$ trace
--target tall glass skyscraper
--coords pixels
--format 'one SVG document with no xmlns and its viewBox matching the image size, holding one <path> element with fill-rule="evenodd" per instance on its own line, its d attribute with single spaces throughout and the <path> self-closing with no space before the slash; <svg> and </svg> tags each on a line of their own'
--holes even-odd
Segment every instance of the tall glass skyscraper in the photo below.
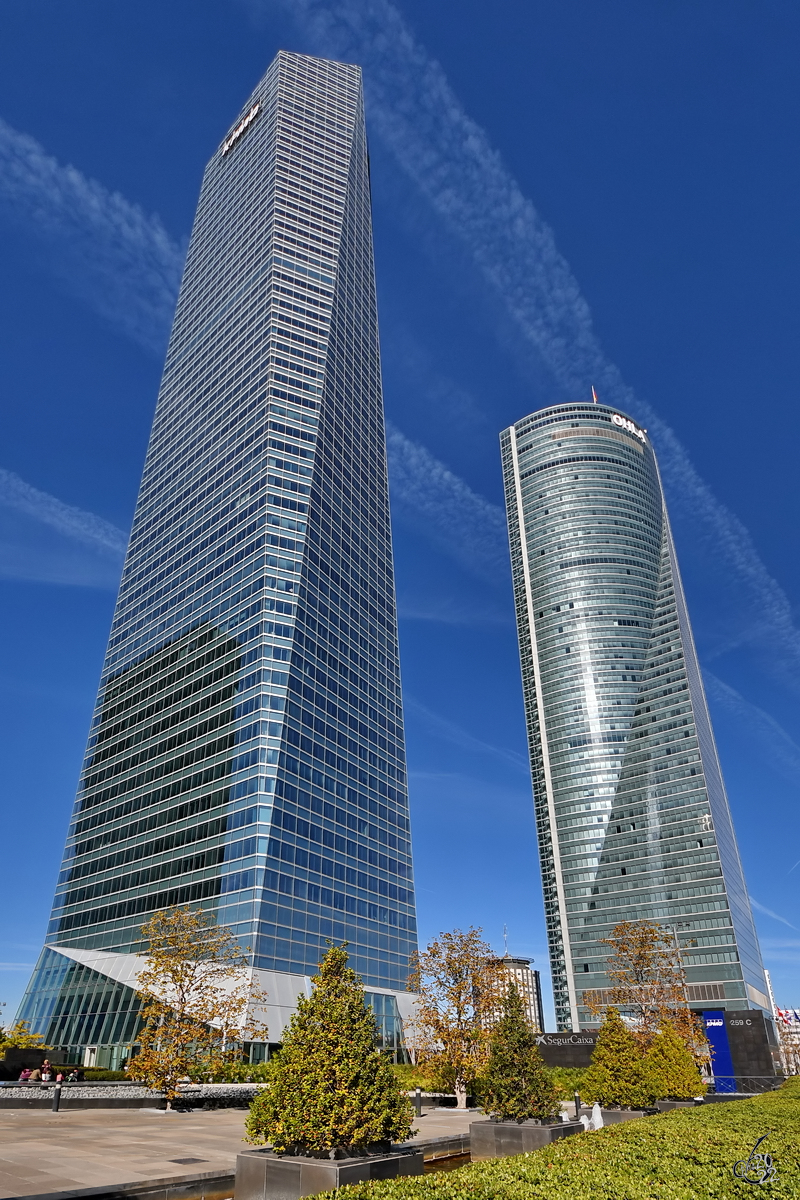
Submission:
<svg viewBox="0 0 800 1200">
<path fill-rule="evenodd" d="M 530 415 L 502 433 L 501 442 L 526 715 L 545 906 L 558 1028 L 576 1030 L 592 1022 L 582 1000 L 584 990 L 608 987 L 604 966 L 608 951 L 600 942 L 620 920 L 652 919 L 665 924 L 680 944 L 692 1008 L 769 1008 L 768 991 L 697 660 L 655 457 L 646 431 L 611 407 L 593 403 L 553 405 Z"/>
<path fill-rule="evenodd" d="M 19 1013 L 53 1045 L 113 1060 L 136 1035 L 135 981 L 143 922 L 157 909 L 190 903 L 211 910 L 248 946 L 270 999 L 269 1021 L 273 1041 L 330 939 L 349 941 L 352 964 L 365 980 L 388 1039 L 395 1033 L 416 932 L 371 225 L 369 173 L 360 70 L 353 66 L 280 52 L 238 116 L 205 170 L 81 779 L 44 950 Z"/>
</svg>

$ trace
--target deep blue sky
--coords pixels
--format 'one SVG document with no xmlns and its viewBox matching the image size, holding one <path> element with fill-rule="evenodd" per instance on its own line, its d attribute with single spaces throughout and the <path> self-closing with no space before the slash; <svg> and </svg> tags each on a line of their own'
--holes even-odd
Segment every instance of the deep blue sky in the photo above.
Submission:
<svg viewBox="0 0 800 1200">
<path fill-rule="evenodd" d="M 718 740 L 766 963 L 780 1004 L 800 1005 L 800 833 L 800 667 L 797 479 L 800 137 L 800 10 L 793 3 L 663 0 L 460 1 L 401 0 L 397 11 L 418 45 L 417 71 L 404 68 L 396 24 L 379 61 L 366 51 L 368 96 L 385 98 L 368 110 L 387 416 L 400 432 L 445 465 L 475 493 L 463 509 L 454 480 L 441 485 L 455 505 L 441 516 L 408 480 L 396 486 L 396 553 L 421 938 L 475 922 L 499 949 L 506 922 L 510 948 L 547 968 L 510 584 L 502 539 L 473 562 L 458 515 L 503 503 L 496 433 L 534 408 L 569 397 L 527 343 L 502 294 L 489 285 L 492 211 L 471 243 L 426 189 L 424 136 L 411 146 L 387 132 L 386 79 L 393 72 L 389 104 L 414 107 L 433 78 L 424 55 L 437 59 L 458 101 L 549 226 L 585 297 L 606 356 L 678 437 L 713 497 L 749 530 L 750 545 L 725 513 L 707 521 L 675 481 L 669 498 L 697 641 L 709 684 Z M 188 237 L 203 166 L 278 47 L 336 55 L 336 30 L 313 24 L 310 0 L 28 0 L 5 0 L 0 8 L 0 118 L 101 187 L 94 196 L 101 209 L 113 192 L 159 218 L 174 243 Z M 61 173 L 17 186 L 19 141 L 11 133 L 0 144 L 0 337 L 2 408 L 0 467 L 57 500 L 126 530 L 131 518 L 160 375 L 160 358 L 124 329 L 126 266 L 81 234 L 80 185 L 52 216 Z M 13 1010 L 44 933 L 112 611 L 117 560 L 93 538 L 66 533 L 71 519 L 5 477 L 0 486 L 3 869 L 0 875 L 0 996 Z M 366 0 L 336 0 L 327 8 L 362 37 Z M 109 254 L 120 279 L 117 298 L 94 260 Z M 497 507 L 489 507 L 486 527 L 497 540 Z M 438 127 L 436 88 L 428 97 Z"/>
</svg>

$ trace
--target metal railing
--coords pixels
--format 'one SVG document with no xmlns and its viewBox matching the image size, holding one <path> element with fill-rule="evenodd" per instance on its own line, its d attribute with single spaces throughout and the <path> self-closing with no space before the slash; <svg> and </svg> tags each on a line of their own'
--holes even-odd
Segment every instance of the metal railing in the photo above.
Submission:
<svg viewBox="0 0 800 1200">
<path fill-rule="evenodd" d="M 784 1077 L 775 1075 L 765 1076 L 725 1076 L 715 1075 L 713 1079 L 713 1091 L 717 1094 L 758 1094 L 774 1090 L 784 1082 Z"/>
</svg>

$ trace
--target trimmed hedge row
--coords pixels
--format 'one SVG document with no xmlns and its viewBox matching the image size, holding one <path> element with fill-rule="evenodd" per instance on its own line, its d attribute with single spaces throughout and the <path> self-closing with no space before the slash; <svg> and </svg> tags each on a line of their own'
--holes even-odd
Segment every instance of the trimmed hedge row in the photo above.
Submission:
<svg viewBox="0 0 800 1200">
<path fill-rule="evenodd" d="M 578 1134 L 531 1154 L 474 1164 L 451 1172 L 350 1186 L 337 1192 L 338 1200 L 697 1200 L 708 1197 L 712 1200 L 750 1195 L 754 1189 L 733 1177 L 733 1163 L 747 1158 L 759 1136 L 769 1134 L 760 1149 L 771 1154 L 778 1175 L 763 1187 L 771 1200 L 800 1200 L 800 1079 L 794 1079 L 779 1090 L 757 1098 L 680 1110 L 611 1126 L 596 1133 Z"/>
</svg>

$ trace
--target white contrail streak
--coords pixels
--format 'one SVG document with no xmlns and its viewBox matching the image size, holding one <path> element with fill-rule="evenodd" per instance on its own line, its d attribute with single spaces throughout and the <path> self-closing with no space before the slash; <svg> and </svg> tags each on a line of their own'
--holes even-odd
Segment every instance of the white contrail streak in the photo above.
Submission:
<svg viewBox="0 0 800 1200">
<path fill-rule="evenodd" d="M 752 905 L 756 910 L 769 917 L 783 924 L 796 931 L 798 929 L 787 920 L 778 914 L 766 907 L 756 900 L 751 895 L 749 898 Z"/>
<path fill-rule="evenodd" d="M 496 758 L 527 774 L 530 768 L 526 757 L 514 751 L 487 743 L 475 737 L 455 723 L 441 717 L 416 700 L 407 693 L 404 693 L 404 704 L 407 711 L 415 714 L 426 724 L 430 732 L 469 752 Z"/>
<path fill-rule="evenodd" d="M 747 609 L 758 616 L 757 638 L 782 652 L 772 660 L 796 681 L 800 662 L 800 638 L 786 594 L 761 561 L 743 524 L 712 495 L 672 431 L 629 391 L 615 366 L 607 361 L 593 331 L 589 309 L 549 230 L 491 146 L 484 131 L 465 113 L 440 67 L 415 40 L 390 0 L 291 0 L 290 12 L 303 20 L 321 52 L 362 61 L 370 100 L 370 119 L 401 165 L 463 244 L 569 398 L 586 395 L 593 380 L 604 398 L 631 411 L 653 433 L 671 501 L 700 524 L 700 531 L 724 562 Z M 183 256 L 158 219 L 47 155 L 37 142 L 0 121 L 0 210 L 58 245 L 63 267 L 69 267 L 70 285 L 132 338 L 152 349 L 164 347 Z M 434 479 L 425 477 L 424 453 L 400 452 L 395 445 L 396 499 L 427 514 L 437 506 Z M 485 505 L 444 467 L 434 475 L 443 486 L 442 501 L 432 532 L 459 558 L 463 538 L 444 535 L 448 510 L 462 533 L 466 526 L 453 502 L 455 482 Z M 474 569 L 486 554 L 485 576 L 493 571 L 498 560 L 493 539 L 485 539 L 470 552 Z M 491 529 L 498 530 L 495 506 L 488 505 Z M 252 0 L 251 7 L 263 8 L 265 0 Z"/>
<path fill-rule="evenodd" d="M 439 65 L 415 39 L 397 8 L 387 0 L 247 0 L 252 12 L 271 10 L 277 2 L 300 22 L 319 53 L 361 63 L 364 69 L 370 124 L 454 235 L 460 240 L 561 389 L 564 399 L 585 399 L 593 382 L 603 400 L 630 411 L 653 435 L 671 504 L 700 526 L 700 532 L 723 560 L 750 612 L 758 617 L 758 639 L 782 650 L 772 664 L 796 681 L 800 664 L 800 637 L 787 595 L 762 563 L 744 526 L 710 491 L 672 430 L 625 384 L 617 367 L 608 361 L 593 330 L 589 307 L 549 228 L 526 197 L 481 128 L 467 115 Z"/>
<path fill-rule="evenodd" d="M 800 747 L 777 721 L 761 708 L 749 702 L 735 690 L 705 668 L 703 678 L 707 695 L 712 702 L 729 711 L 748 732 L 750 737 L 763 745 L 769 763 L 792 783 L 796 783 L 800 775 Z"/>
<path fill-rule="evenodd" d="M 126 548 L 128 537 L 122 530 L 94 514 L 66 504 L 49 494 L 31 486 L 14 473 L 0 469 L 0 505 L 16 510 L 56 530 L 61 534 L 121 560 Z"/>
<path fill-rule="evenodd" d="M 416 527 L 424 529 L 429 539 L 446 551 L 472 573 L 495 584 L 508 577 L 508 558 L 506 524 L 503 510 L 472 491 L 467 484 L 431 455 L 427 449 L 412 442 L 393 426 L 387 425 L 387 455 L 389 463 L 392 510 L 395 515 L 410 517 Z"/>
<path fill-rule="evenodd" d="M 163 354 L 180 278 L 183 254 L 156 216 L 147 216 L 140 208 L 68 165 L 63 167 L 32 138 L 17 131 L 0 119 L 0 215 L 48 246 L 47 265 L 67 288 L 128 336 L 153 353 Z"/>
</svg>

